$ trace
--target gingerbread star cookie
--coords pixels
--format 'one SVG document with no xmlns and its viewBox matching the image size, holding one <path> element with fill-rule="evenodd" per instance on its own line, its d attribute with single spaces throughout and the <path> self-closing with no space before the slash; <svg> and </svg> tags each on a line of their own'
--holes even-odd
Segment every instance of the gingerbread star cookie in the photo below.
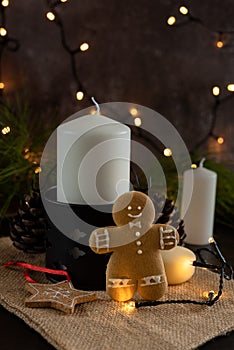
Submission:
<svg viewBox="0 0 234 350">
<path fill-rule="evenodd" d="M 50 307 L 64 312 L 71 315 L 74 311 L 77 304 L 83 303 L 95 300 L 97 299 L 95 292 L 80 291 L 74 288 L 71 282 L 67 281 L 63 281 L 55 284 L 52 284 L 26 283 L 25 288 L 33 295 L 25 299 L 25 305 L 29 307 Z"/>
</svg>

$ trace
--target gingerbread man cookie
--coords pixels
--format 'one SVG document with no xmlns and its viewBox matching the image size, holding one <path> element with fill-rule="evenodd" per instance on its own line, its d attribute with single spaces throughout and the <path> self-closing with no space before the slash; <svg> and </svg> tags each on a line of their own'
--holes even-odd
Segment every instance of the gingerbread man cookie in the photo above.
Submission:
<svg viewBox="0 0 234 350">
<path fill-rule="evenodd" d="M 113 206 L 112 214 L 116 227 L 109 227 L 99 228 L 92 232 L 90 239 L 90 246 L 93 251 L 99 254 L 112 252 L 107 268 L 106 277 L 106 291 L 112 299 L 119 301 L 126 301 L 131 299 L 137 290 L 142 298 L 146 300 L 155 300 L 161 298 L 167 290 L 167 282 L 163 262 L 159 250 L 167 250 L 176 246 L 179 240 L 179 236 L 175 228 L 171 226 L 163 224 L 153 224 L 155 216 L 155 211 L 154 206 L 150 198 L 141 192 L 133 191 L 121 195 L 116 201 Z"/>
</svg>

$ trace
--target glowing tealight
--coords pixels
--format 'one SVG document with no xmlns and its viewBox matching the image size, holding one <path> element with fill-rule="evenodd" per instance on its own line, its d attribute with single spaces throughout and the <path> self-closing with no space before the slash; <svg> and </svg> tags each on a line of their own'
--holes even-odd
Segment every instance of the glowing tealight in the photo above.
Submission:
<svg viewBox="0 0 234 350">
<path fill-rule="evenodd" d="M 222 144 L 224 143 L 224 138 L 222 137 L 218 137 L 217 139 L 217 143 L 221 145 Z"/>
<path fill-rule="evenodd" d="M 176 20 L 177 19 L 173 16 L 170 16 L 167 20 L 167 24 L 170 25 L 170 26 L 175 24 Z"/>
<path fill-rule="evenodd" d="M 184 15 L 187 15 L 188 13 L 189 12 L 187 7 L 183 6 L 182 5 L 179 9 L 180 13 Z"/>
<path fill-rule="evenodd" d="M 130 110 L 130 114 L 134 117 L 138 115 L 138 110 L 135 108 L 131 108 Z"/>
<path fill-rule="evenodd" d="M 234 84 L 228 84 L 227 86 L 227 90 L 231 92 L 234 92 Z"/>
<path fill-rule="evenodd" d="M 160 251 L 163 261 L 168 282 L 171 285 L 183 283 L 189 280 L 193 275 L 195 271 L 195 266 L 194 268 L 193 263 L 196 259 L 195 254 L 190 250 L 181 246 L 177 246 L 172 249 L 168 250 L 162 250 Z"/>
<path fill-rule="evenodd" d="M 220 90 L 219 86 L 215 86 L 212 88 L 212 92 L 214 96 L 216 96 L 220 95 Z"/>
<path fill-rule="evenodd" d="M 196 169 L 197 167 L 197 165 L 193 163 L 191 166 L 192 169 Z"/>
<path fill-rule="evenodd" d="M 89 48 L 89 44 L 87 43 L 82 43 L 80 46 L 80 50 L 83 51 L 83 52 L 88 50 Z"/>
<path fill-rule="evenodd" d="M 3 82 L 0 82 L 0 88 L 1 90 L 4 89 L 5 85 Z"/>
<path fill-rule="evenodd" d="M 11 131 L 9 126 L 5 126 L 7 127 L 4 127 L 1 131 L 3 135 L 7 135 L 6 134 L 10 133 L 10 131 Z"/>
<path fill-rule="evenodd" d="M 163 152 L 164 156 L 168 157 L 172 156 L 172 150 L 169 148 L 165 148 Z"/>
<path fill-rule="evenodd" d="M 84 93 L 82 91 L 78 91 L 76 94 L 76 97 L 78 101 L 81 101 L 84 97 Z"/>
<path fill-rule="evenodd" d="M 6 36 L 7 32 L 7 31 L 4 27 L 0 27 L 0 36 Z"/>
<path fill-rule="evenodd" d="M 224 45 L 223 41 L 219 40 L 220 41 L 217 41 L 216 45 L 218 48 L 222 48 Z"/>
<path fill-rule="evenodd" d="M 65 2 L 67 2 L 67 0 L 59 0 L 64 3 Z"/>
<path fill-rule="evenodd" d="M 53 21 L 55 20 L 55 16 L 53 12 L 47 12 L 46 16 L 48 20 Z"/>
<path fill-rule="evenodd" d="M 139 127 L 140 125 L 141 127 L 142 122 L 141 118 L 138 117 L 134 119 L 134 122 L 135 126 Z"/>
</svg>

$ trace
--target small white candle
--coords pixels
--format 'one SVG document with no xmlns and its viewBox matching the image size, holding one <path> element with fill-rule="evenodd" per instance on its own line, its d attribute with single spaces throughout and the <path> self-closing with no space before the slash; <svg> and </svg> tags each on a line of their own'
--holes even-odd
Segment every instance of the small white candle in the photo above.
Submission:
<svg viewBox="0 0 234 350">
<path fill-rule="evenodd" d="M 112 204 L 118 196 L 129 190 L 130 178 L 130 128 L 123 124 L 102 115 L 88 115 L 81 117 L 60 125 L 57 129 L 57 200 L 66 203 L 78 204 L 99 205 Z"/>
<path fill-rule="evenodd" d="M 195 268 L 192 264 L 196 259 L 195 254 L 190 250 L 184 247 L 178 246 L 170 250 L 166 250 L 160 251 L 163 261 L 168 282 L 169 285 L 181 284 L 189 280 L 194 274 Z"/>
<path fill-rule="evenodd" d="M 213 236 L 214 213 L 215 209 L 215 201 L 216 191 L 217 175 L 216 173 L 205 168 L 203 166 L 204 159 L 202 159 L 198 168 L 185 171 L 184 176 L 181 211 L 181 214 L 185 224 L 185 228 L 187 236 L 185 240 L 187 243 L 195 245 L 207 245 L 209 242 L 209 238 Z M 191 200 L 191 202 L 189 196 L 191 192 L 191 180 L 193 176 L 193 186 Z"/>
</svg>

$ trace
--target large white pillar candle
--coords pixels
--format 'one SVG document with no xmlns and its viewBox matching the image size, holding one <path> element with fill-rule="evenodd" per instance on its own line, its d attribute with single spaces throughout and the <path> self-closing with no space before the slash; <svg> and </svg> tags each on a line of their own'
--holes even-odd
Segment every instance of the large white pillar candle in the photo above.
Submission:
<svg viewBox="0 0 234 350">
<path fill-rule="evenodd" d="M 123 124 L 102 115 L 86 115 L 60 125 L 57 129 L 57 200 L 61 202 L 75 204 L 101 205 L 112 204 L 118 196 L 129 190 L 130 178 L 130 128 Z"/>
<path fill-rule="evenodd" d="M 193 275 L 195 271 L 195 266 L 194 268 L 193 263 L 196 259 L 195 254 L 190 250 L 184 247 L 177 246 L 172 249 L 160 251 L 163 261 L 167 278 L 168 283 L 169 285 L 180 284 L 185 282 L 189 280 Z"/>
<path fill-rule="evenodd" d="M 187 236 L 185 242 L 194 245 L 205 245 L 209 243 L 209 238 L 213 236 L 214 213 L 215 209 L 215 200 L 216 192 L 217 174 L 203 167 L 204 158 L 198 168 L 185 171 L 184 175 L 183 186 L 181 210 L 181 214 L 184 221 Z M 189 197 L 191 192 L 191 180 L 193 177 L 193 186 L 191 200 L 191 202 Z"/>
</svg>

